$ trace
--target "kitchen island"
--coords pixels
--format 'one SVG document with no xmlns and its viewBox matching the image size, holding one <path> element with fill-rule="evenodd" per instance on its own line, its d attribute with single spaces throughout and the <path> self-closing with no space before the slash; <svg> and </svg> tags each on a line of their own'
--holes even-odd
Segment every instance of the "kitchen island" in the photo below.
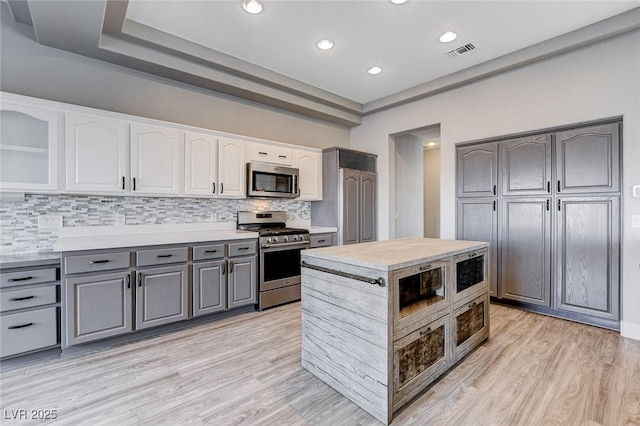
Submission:
<svg viewBox="0 0 640 426">
<path fill-rule="evenodd" d="M 473 349 L 489 338 L 488 243 L 420 238 L 405 238 L 393 240 L 307 250 L 302 252 L 302 366 L 385 424 L 389 424 L 397 411 Z"/>
</svg>

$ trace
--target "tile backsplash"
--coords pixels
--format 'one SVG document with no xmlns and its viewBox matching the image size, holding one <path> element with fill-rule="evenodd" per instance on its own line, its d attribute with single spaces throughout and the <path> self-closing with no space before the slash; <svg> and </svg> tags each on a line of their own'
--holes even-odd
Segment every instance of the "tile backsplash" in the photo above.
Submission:
<svg viewBox="0 0 640 426">
<path fill-rule="evenodd" d="M 253 199 L 231 200 L 218 200 L 195 198 L 116 197 L 98 196 L 54 195 L 42 195 L 26 194 L 24 201 L 0 201 L 0 255 L 8 255 L 52 251 L 54 243 L 58 235 L 58 229 L 38 228 L 38 217 L 42 215 L 62 215 L 64 227 L 116 225 L 116 215 L 124 215 L 126 225 L 199 223 L 225 221 L 236 221 L 236 212 L 240 210 L 283 210 L 287 212 L 287 217 L 290 221 L 310 220 L 310 202 L 293 200 L 263 200 Z"/>
</svg>

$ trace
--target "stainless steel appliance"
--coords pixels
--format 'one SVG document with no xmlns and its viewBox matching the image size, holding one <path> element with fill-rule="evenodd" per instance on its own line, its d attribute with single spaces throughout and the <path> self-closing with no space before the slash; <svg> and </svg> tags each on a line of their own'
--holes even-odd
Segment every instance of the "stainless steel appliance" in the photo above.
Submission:
<svg viewBox="0 0 640 426">
<path fill-rule="evenodd" d="M 255 162 L 247 163 L 247 195 L 251 197 L 266 197 L 289 198 L 295 198 L 299 196 L 299 184 L 298 180 L 299 174 L 299 170 L 294 168 L 265 163 Z"/>
<path fill-rule="evenodd" d="M 259 233 L 259 309 L 265 309 L 282 304 L 300 300 L 300 285 L 301 281 L 300 272 L 300 251 L 309 248 L 309 231 L 305 229 L 286 228 L 286 211 L 266 211 L 262 212 L 248 211 L 239 211 L 238 216 L 237 228 L 241 230 L 251 230 Z"/>
<path fill-rule="evenodd" d="M 311 202 L 311 209 L 312 225 L 338 227 L 338 245 L 368 242 L 377 240 L 377 188 L 376 155 L 340 148 L 328 148 L 323 151 L 323 201 Z"/>
</svg>

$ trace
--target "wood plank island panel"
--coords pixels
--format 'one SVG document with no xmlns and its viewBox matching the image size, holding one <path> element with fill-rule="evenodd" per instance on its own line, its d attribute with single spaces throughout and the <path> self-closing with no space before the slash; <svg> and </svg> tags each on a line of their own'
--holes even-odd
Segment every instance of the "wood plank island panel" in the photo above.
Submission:
<svg viewBox="0 0 640 426">
<path fill-rule="evenodd" d="M 310 250 L 302 252 L 302 325 L 301 362 L 304 367 L 383 423 L 390 424 L 394 414 L 443 374 L 456 362 L 489 337 L 488 299 L 488 243 L 416 238 L 399 239 Z M 485 264 L 479 270 L 456 278 L 457 264 L 467 259 L 477 259 Z M 465 278 L 471 282 L 464 286 Z"/>
</svg>

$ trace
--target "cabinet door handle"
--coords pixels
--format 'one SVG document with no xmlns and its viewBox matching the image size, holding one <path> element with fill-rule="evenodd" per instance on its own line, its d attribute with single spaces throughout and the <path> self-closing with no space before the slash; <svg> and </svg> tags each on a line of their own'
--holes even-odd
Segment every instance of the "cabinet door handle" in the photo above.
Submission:
<svg viewBox="0 0 640 426">
<path fill-rule="evenodd" d="M 89 263 L 90 265 L 97 264 L 101 264 L 108 263 L 111 261 L 108 259 L 104 259 L 102 260 L 90 261 Z"/>
<path fill-rule="evenodd" d="M 233 268 L 234 264 L 233 262 L 229 262 L 229 274 L 233 273 Z"/>
<path fill-rule="evenodd" d="M 130 283 L 130 276 L 128 273 L 125 277 L 125 282 L 128 290 L 129 289 L 131 288 Z"/>
<path fill-rule="evenodd" d="M 222 275 L 225 275 L 226 274 L 225 267 L 226 262 L 223 262 L 222 265 Z"/>
<path fill-rule="evenodd" d="M 125 190 L 125 176 L 122 176 L 122 190 Z"/>
<path fill-rule="evenodd" d="M 476 306 L 477 304 L 477 302 L 474 302 L 470 304 L 469 303 L 468 308 L 472 308 Z"/>
<path fill-rule="evenodd" d="M 138 287 L 142 287 L 142 274 L 140 273 L 137 274 L 137 279 Z"/>
<path fill-rule="evenodd" d="M 323 243 L 327 240 L 324 239 L 321 239 L 321 240 L 316 241 L 319 243 Z"/>
<path fill-rule="evenodd" d="M 432 331 L 430 327 L 425 330 L 420 331 L 420 336 L 425 336 L 431 333 L 431 331 Z"/>
<path fill-rule="evenodd" d="M 551 193 L 550 186 L 550 181 L 548 181 L 547 184 L 547 192 L 550 193 Z"/>
<path fill-rule="evenodd" d="M 10 301 L 20 301 L 27 300 L 35 298 L 35 296 L 31 295 L 32 296 L 18 297 L 14 298 L 10 298 Z"/>
<path fill-rule="evenodd" d="M 494 199 L 493 204 L 493 211 L 496 211 L 496 202 Z"/>
<path fill-rule="evenodd" d="M 224 187 L 222 181 L 220 184 L 220 194 L 222 194 L 224 190 Z"/>
<path fill-rule="evenodd" d="M 557 192 L 561 192 L 561 183 L 559 179 L 557 182 Z"/>
<path fill-rule="evenodd" d="M 561 201 L 562 200 L 558 199 L 557 204 L 558 211 L 562 210 L 561 209 Z"/>
<path fill-rule="evenodd" d="M 30 280 L 34 278 L 33 276 L 26 276 L 28 277 L 15 278 L 9 279 L 8 282 L 17 282 Z"/>
<path fill-rule="evenodd" d="M 280 155 L 277 157 L 282 158 L 287 158 L 287 156 L 285 155 Z"/>
<path fill-rule="evenodd" d="M 471 258 L 476 256 L 478 254 L 475 252 L 468 254 L 468 257 Z"/>
<path fill-rule="evenodd" d="M 547 198 L 546 203 L 546 210 L 549 211 L 550 209 L 550 202 Z"/>
<path fill-rule="evenodd" d="M 132 190 L 135 191 L 136 189 L 136 179 L 134 176 L 133 178 L 132 182 L 133 180 Z"/>
<path fill-rule="evenodd" d="M 238 248 L 238 250 L 243 250 L 241 251 L 248 250 L 249 250 L 249 247 L 242 247 Z"/>
<path fill-rule="evenodd" d="M 269 155 L 265 152 L 258 152 L 259 155 Z"/>
<path fill-rule="evenodd" d="M 427 266 L 422 266 L 418 269 L 421 271 L 425 271 L 431 268 L 431 265 L 425 265 Z"/>
<path fill-rule="evenodd" d="M 212 182 L 212 193 L 216 194 L 214 193 L 216 192 L 215 190 L 215 182 Z"/>
<path fill-rule="evenodd" d="M 162 255 L 157 255 L 157 258 L 170 258 L 174 255 L 172 254 L 166 254 Z"/>
<path fill-rule="evenodd" d="M 30 323 L 24 324 L 12 326 L 9 326 L 8 329 L 18 329 L 28 327 L 34 325 L 34 323 L 32 322 Z"/>
<path fill-rule="evenodd" d="M 497 195 L 497 186 L 495 183 L 493 186 L 493 195 Z"/>
<path fill-rule="evenodd" d="M 206 250 L 204 251 L 205 255 L 207 253 L 215 253 L 218 251 L 216 250 Z"/>
</svg>

